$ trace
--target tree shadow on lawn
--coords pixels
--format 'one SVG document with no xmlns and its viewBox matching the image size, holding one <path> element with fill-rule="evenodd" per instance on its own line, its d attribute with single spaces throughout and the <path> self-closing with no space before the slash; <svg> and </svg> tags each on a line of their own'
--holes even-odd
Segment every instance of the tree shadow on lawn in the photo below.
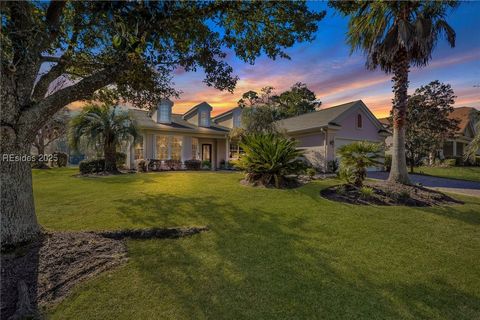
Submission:
<svg viewBox="0 0 480 320">
<path fill-rule="evenodd" d="M 178 221 L 186 221 L 209 225 L 210 232 L 187 239 L 177 240 L 130 240 L 132 265 L 146 282 L 162 294 L 151 298 L 168 299 L 169 303 L 160 308 L 168 314 L 186 318 L 247 318 L 251 319 L 268 318 L 315 318 L 324 319 L 419 318 L 470 319 L 480 316 L 480 299 L 450 285 L 441 279 L 433 278 L 426 283 L 379 283 L 354 265 L 339 265 L 338 252 L 330 247 L 312 245 L 312 239 L 320 240 L 308 225 L 308 220 L 298 224 L 298 219 L 292 219 L 259 209 L 249 211 L 215 197 L 183 197 L 159 194 L 146 196 L 133 200 L 120 200 L 119 215 L 126 217 L 134 223 L 149 226 L 167 226 L 178 225 Z M 134 212 L 146 212 L 142 216 Z"/>
</svg>

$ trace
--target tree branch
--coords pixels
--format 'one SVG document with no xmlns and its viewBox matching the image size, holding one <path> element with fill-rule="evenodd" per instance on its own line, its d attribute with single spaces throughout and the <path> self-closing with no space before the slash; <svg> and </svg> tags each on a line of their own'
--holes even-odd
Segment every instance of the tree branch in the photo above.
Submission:
<svg viewBox="0 0 480 320">
<path fill-rule="evenodd" d="M 46 19 L 48 31 L 50 32 L 50 37 L 48 37 L 43 43 L 47 45 L 49 44 L 51 40 L 55 38 L 58 34 L 59 28 L 62 12 L 66 4 L 66 1 L 59 1 L 55 0 L 50 2 L 49 6 L 46 13 Z"/>
<path fill-rule="evenodd" d="M 25 141 L 32 141 L 33 137 L 46 121 L 54 115 L 59 110 L 70 103 L 89 98 L 97 90 L 109 84 L 113 83 L 121 72 L 120 65 L 116 65 L 104 69 L 94 74 L 83 79 L 75 84 L 59 90 L 40 101 L 34 106 L 24 111 L 20 117 L 19 121 L 19 125 L 24 125 Z"/>
</svg>

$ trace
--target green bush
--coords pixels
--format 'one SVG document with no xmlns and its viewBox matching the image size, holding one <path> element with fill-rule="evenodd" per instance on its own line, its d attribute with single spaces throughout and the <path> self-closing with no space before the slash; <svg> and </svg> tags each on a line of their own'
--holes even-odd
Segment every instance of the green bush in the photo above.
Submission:
<svg viewBox="0 0 480 320">
<path fill-rule="evenodd" d="M 205 160 L 201 162 L 201 165 L 202 169 L 211 169 L 212 164 L 211 163 L 209 160 Z"/>
<path fill-rule="evenodd" d="M 54 158 L 56 158 L 55 165 L 59 167 L 66 167 L 68 162 L 68 156 L 66 153 L 60 152 L 55 152 L 54 154 Z"/>
<path fill-rule="evenodd" d="M 306 169 L 306 173 L 310 178 L 311 176 L 311 178 L 315 176 L 317 172 L 315 168 L 311 167 L 310 167 Z"/>
<path fill-rule="evenodd" d="M 118 168 L 122 168 L 124 167 L 126 163 L 127 155 L 124 153 L 120 152 L 116 152 L 115 157 L 116 161 L 116 165 Z"/>
<path fill-rule="evenodd" d="M 83 174 L 87 174 L 103 172 L 105 169 L 105 159 L 102 158 L 100 159 L 84 160 L 80 162 L 79 167 L 80 173 Z"/>
<path fill-rule="evenodd" d="M 378 159 L 382 157 L 380 153 L 381 151 L 381 145 L 364 141 L 356 142 L 340 147 L 337 151 L 341 158 L 340 165 L 340 177 L 344 179 L 348 183 L 352 183 L 357 186 L 361 187 L 366 176 L 366 169 L 369 167 L 382 164 Z"/>
<path fill-rule="evenodd" d="M 147 170 L 147 164 L 145 160 L 143 159 L 141 159 L 136 161 L 136 165 L 137 171 L 142 172 L 146 172 Z"/>
<path fill-rule="evenodd" d="M 451 167 L 455 166 L 457 162 L 456 159 L 452 158 L 448 158 L 450 159 L 445 159 L 442 164 L 447 167 Z"/>
<path fill-rule="evenodd" d="M 337 159 L 334 160 L 327 161 L 329 162 L 327 164 L 328 168 L 328 172 L 336 173 L 339 168 L 339 164 Z"/>
<path fill-rule="evenodd" d="M 169 159 L 164 161 L 165 166 L 170 170 L 181 170 L 182 164 L 183 163 L 179 160 Z"/>
<path fill-rule="evenodd" d="M 285 176 L 298 173 L 305 170 L 305 163 L 299 159 L 302 155 L 302 151 L 298 150 L 296 141 L 276 134 L 255 133 L 244 136 L 240 144 L 245 153 L 236 163 L 237 167 L 246 172 L 246 181 L 255 185 L 272 186 L 279 188 L 285 186 L 287 182 Z"/>
<path fill-rule="evenodd" d="M 373 197 L 374 193 L 374 189 L 370 187 L 369 187 L 364 186 L 359 189 L 360 194 L 360 198 L 365 199 L 369 199 Z"/>
<path fill-rule="evenodd" d="M 345 195 L 347 191 L 345 185 L 341 185 L 337 187 L 336 192 L 337 194 L 341 195 Z"/>
<path fill-rule="evenodd" d="M 202 162 L 200 160 L 192 159 L 190 160 L 188 160 L 184 161 L 184 164 L 187 170 L 200 170 Z"/>
</svg>

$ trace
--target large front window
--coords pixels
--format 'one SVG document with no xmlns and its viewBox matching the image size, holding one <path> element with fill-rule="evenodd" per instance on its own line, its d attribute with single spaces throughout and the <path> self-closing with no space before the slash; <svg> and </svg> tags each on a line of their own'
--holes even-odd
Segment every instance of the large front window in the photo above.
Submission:
<svg viewBox="0 0 480 320">
<path fill-rule="evenodd" d="M 208 120 L 209 121 L 208 117 L 208 113 L 204 111 L 203 111 L 201 112 L 200 113 L 200 126 L 207 127 L 209 126 Z"/>
<path fill-rule="evenodd" d="M 170 159 L 177 160 L 181 160 L 182 154 L 182 137 L 180 136 L 172 136 L 171 139 L 171 152 Z"/>
<path fill-rule="evenodd" d="M 183 136 L 175 136 L 157 135 L 156 138 L 156 154 L 155 158 L 159 160 L 166 160 L 170 159 L 177 160 L 182 160 L 182 148 Z"/>
<path fill-rule="evenodd" d="M 230 143 L 229 156 L 230 159 L 234 159 L 234 160 L 239 158 L 241 154 L 245 153 L 244 152 L 242 148 L 237 144 L 239 143 Z"/>
<path fill-rule="evenodd" d="M 160 106 L 160 122 L 164 122 L 165 123 L 170 122 L 170 115 L 169 106 L 162 106 L 164 105 Z"/>
<path fill-rule="evenodd" d="M 199 143 L 197 138 L 192 138 L 192 159 L 199 160 Z"/>
<path fill-rule="evenodd" d="M 156 156 L 155 158 L 159 160 L 164 160 L 168 159 L 168 143 L 169 137 L 167 136 L 156 136 Z"/>
<path fill-rule="evenodd" d="M 143 136 L 139 136 L 141 137 L 138 137 L 138 140 L 134 147 L 134 156 L 135 160 L 142 159 L 143 159 Z"/>
</svg>

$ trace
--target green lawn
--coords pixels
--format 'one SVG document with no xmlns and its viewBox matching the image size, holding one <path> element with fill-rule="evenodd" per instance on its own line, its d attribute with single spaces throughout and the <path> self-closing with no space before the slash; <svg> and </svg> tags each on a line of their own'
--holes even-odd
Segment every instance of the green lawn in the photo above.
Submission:
<svg viewBox="0 0 480 320">
<path fill-rule="evenodd" d="M 212 230 L 187 238 L 172 240 L 132 240 L 128 242 L 130 260 L 126 265 L 89 281 L 77 288 L 72 295 L 48 314 L 52 319 L 480 319 L 480 198 L 459 197 L 467 204 L 441 208 L 366 207 L 335 203 L 319 197 L 319 190 L 337 181 L 318 181 L 295 190 L 256 189 L 239 185 L 241 175 L 236 173 L 184 172 L 140 174 L 98 178 L 75 178 L 73 169 L 54 169 L 34 172 L 34 187 L 37 212 L 41 224 L 50 230 L 91 230 L 136 227 L 208 225 Z"/>
<path fill-rule="evenodd" d="M 480 182 L 480 167 L 444 167 L 446 168 L 438 167 L 420 167 L 415 169 L 415 173 L 417 173 L 447 178 L 466 180 L 475 181 Z"/>
</svg>

